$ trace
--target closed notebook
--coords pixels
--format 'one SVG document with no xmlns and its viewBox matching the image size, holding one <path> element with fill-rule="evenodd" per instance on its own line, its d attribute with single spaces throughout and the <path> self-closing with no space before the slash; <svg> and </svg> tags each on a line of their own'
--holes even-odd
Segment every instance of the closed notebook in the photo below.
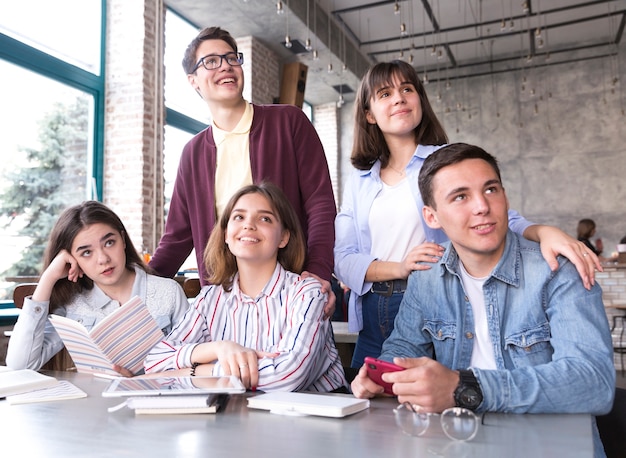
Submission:
<svg viewBox="0 0 626 458">
<path fill-rule="evenodd" d="M 130 397 L 124 402 L 125 406 L 133 410 L 136 415 L 149 414 L 197 414 L 216 413 L 223 408 L 228 398 L 228 395 L 205 395 L 160 396 Z"/>
<path fill-rule="evenodd" d="M 272 392 L 248 398 L 248 407 L 258 409 L 268 410 L 274 413 L 289 415 L 313 415 L 339 418 L 356 413 L 369 408 L 370 402 L 366 399 L 358 399 L 352 396 L 329 394 L 282 392 Z"/>
<path fill-rule="evenodd" d="M 57 385 L 59 382 L 54 377 L 48 376 L 32 370 L 26 369 L 21 370 L 4 370 L 0 371 L 0 399 L 8 396 L 32 391 Z"/>
</svg>

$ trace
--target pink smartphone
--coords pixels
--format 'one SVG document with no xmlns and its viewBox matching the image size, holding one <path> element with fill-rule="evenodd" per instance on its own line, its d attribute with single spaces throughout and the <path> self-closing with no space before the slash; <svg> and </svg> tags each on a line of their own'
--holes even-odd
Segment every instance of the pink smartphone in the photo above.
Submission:
<svg viewBox="0 0 626 458">
<path fill-rule="evenodd" d="M 404 368 L 392 363 L 371 357 L 365 357 L 364 361 L 366 365 L 369 378 L 377 384 L 384 387 L 384 392 L 388 394 L 394 394 L 392 390 L 392 384 L 386 382 L 382 380 L 382 374 L 388 372 L 402 371 Z"/>
</svg>

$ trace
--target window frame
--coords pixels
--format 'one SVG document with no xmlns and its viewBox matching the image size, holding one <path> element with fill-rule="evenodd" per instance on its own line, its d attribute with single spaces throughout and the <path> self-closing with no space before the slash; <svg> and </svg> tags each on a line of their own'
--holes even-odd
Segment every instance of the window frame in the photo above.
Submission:
<svg viewBox="0 0 626 458">
<path fill-rule="evenodd" d="M 91 176 L 95 183 L 97 200 L 102 201 L 103 195 L 104 155 L 104 122 L 105 88 L 106 0 L 101 0 L 100 71 L 99 76 L 42 51 L 0 32 L 0 58 L 15 65 L 84 92 L 93 96 L 94 103 L 93 122 L 93 136 L 91 140 L 93 145 L 93 154 L 89 160 L 91 165 Z"/>
</svg>

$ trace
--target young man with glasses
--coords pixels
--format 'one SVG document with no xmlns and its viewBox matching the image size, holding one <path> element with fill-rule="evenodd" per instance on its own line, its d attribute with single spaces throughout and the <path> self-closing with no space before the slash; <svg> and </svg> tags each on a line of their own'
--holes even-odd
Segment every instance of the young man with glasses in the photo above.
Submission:
<svg viewBox="0 0 626 458">
<path fill-rule="evenodd" d="M 265 180 L 278 185 L 286 194 L 297 213 L 306 236 L 307 248 L 306 272 L 318 278 L 331 298 L 325 310 L 327 317 L 332 314 L 335 302 L 330 283 L 333 261 L 335 202 L 327 163 L 321 142 L 313 126 L 301 109 L 291 105 L 253 105 L 243 98 L 244 76 L 242 68 L 244 57 L 238 50 L 236 42 L 228 32 L 218 27 L 203 29 L 187 48 L 182 64 L 191 85 L 206 102 L 211 113 L 212 125 L 198 134 L 185 146 L 181 157 L 164 234 L 149 264 L 162 276 L 174 276 L 190 252 L 195 247 L 201 282 L 206 283 L 202 256 L 212 228 L 229 198 L 241 187 Z"/>
<path fill-rule="evenodd" d="M 508 202 L 495 158 L 478 147 L 464 144 L 453 144 L 442 148 L 426 159 L 419 174 L 419 187 L 424 202 L 423 217 L 430 228 L 442 228 L 450 240 L 442 257 L 432 269 L 412 272 L 392 333 L 383 345 L 380 359 L 393 362 L 405 370 L 383 374 L 383 381 L 391 383 L 400 403 L 407 403 L 422 412 L 441 412 L 454 406 L 482 412 L 487 411 L 522 413 L 577 413 L 604 414 L 611 409 L 615 384 L 612 343 L 600 287 L 584 288 L 572 263 L 559 256 L 559 268 L 553 273 L 543 259 L 538 244 L 522 238 L 508 229 Z M 367 377 L 367 367 L 363 366 L 352 384 L 353 393 L 362 399 L 382 393 L 384 389 Z M 598 433 L 594 425 L 595 451 L 603 455 Z"/>
</svg>

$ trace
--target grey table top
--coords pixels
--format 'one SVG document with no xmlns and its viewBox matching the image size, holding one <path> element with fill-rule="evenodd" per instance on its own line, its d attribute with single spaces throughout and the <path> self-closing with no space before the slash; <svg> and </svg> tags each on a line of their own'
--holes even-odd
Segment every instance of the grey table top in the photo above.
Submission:
<svg viewBox="0 0 626 458">
<path fill-rule="evenodd" d="M 247 408 L 247 394 L 233 396 L 225 411 L 217 414 L 185 415 L 138 415 L 126 408 L 110 413 L 106 409 L 119 403 L 119 399 L 101 397 L 101 392 L 109 382 L 89 375 L 57 372 L 49 374 L 61 379 L 67 379 L 88 393 L 88 398 L 34 404 L 12 405 L 0 399 L 0 448 L 2 456 L 53 457 L 200 457 L 321 457 L 326 458 L 355 456 L 360 458 L 452 456 L 457 457 L 512 457 L 545 456 L 591 457 L 593 453 L 590 415 L 538 415 L 488 414 L 475 439 L 467 443 L 453 442 L 437 431 L 428 437 L 414 437 L 403 434 L 394 421 L 393 409 L 397 404 L 394 398 L 374 399 L 368 410 L 340 419 L 317 417 L 290 417 Z"/>
</svg>

